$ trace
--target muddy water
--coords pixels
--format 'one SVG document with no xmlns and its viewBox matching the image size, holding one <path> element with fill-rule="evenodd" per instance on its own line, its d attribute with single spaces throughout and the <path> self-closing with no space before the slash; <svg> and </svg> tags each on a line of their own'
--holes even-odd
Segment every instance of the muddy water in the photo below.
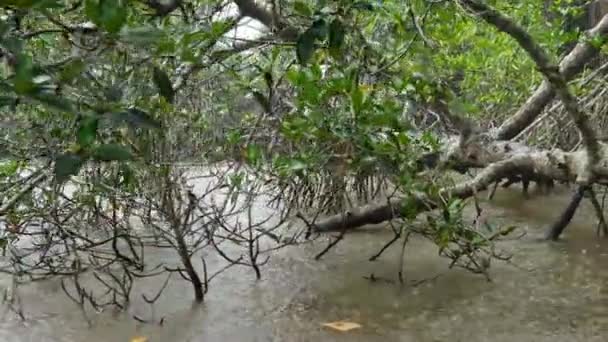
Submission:
<svg viewBox="0 0 608 342">
<path fill-rule="evenodd" d="M 0 319 L 0 341 L 128 341 L 132 336 L 145 335 L 152 341 L 350 341 L 607 341 L 608 335 L 608 240 L 596 238 L 593 212 L 588 204 L 577 213 L 561 243 L 538 242 L 539 237 L 568 201 L 568 190 L 562 189 L 548 197 L 535 196 L 525 201 L 517 189 L 499 193 L 492 203 L 484 204 L 484 213 L 493 219 L 517 224 L 528 234 L 519 240 L 502 243 L 502 247 L 516 253 L 512 265 L 493 263 L 492 282 L 460 270 L 447 270 L 447 261 L 437 257 L 436 249 L 423 240 L 414 240 L 406 255 L 407 287 L 397 283 L 398 247 L 376 262 L 367 261 L 391 235 L 371 229 L 351 234 L 321 261 L 315 261 L 312 257 L 324 247 L 325 242 L 280 251 L 263 270 L 263 279 L 257 282 L 249 269 L 233 269 L 215 280 L 204 305 L 192 305 L 190 288 L 183 281 L 173 281 L 155 307 L 151 308 L 137 298 L 127 314 L 100 313 L 92 317 L 93 325 L 89 327 L 76 307 L 63 294 L 57 282 L 39 283 L 20 289 L 26 321 L 22 321 L 4 307 Z M 341 334 L 323 329 L 321 323 L 336 320 L 350 320 L 362 324 L 362 329 Z M 151 279 L 142 281 L 135 292 L 153 294 L 163 281 Z M 175 258 L 167 251 L 151 251 L 147 254 L 156 259 Z M 131 319 L 132 314 L 158 323 L 144 324 Z M 385 280 L 371 282 L 363 277 L 372 274 Z"/>
</svg>

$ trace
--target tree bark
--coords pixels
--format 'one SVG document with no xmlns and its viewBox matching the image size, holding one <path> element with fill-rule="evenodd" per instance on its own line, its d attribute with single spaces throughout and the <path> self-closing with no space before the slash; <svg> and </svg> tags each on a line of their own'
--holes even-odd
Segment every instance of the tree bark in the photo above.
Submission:
<svg viewBox="0 0 608 342">
<path fill-rule="evenodd" d="M 605 152 L 605 146 L 599 143 L 586 115 L 579 109 L 576 101 L 567 88 L 566 80 L 581 70 L 585 62 L 597 53 L 597 48 L 585 42 L 581 42 L 561 63 L 559 67 L 552 67 L 549 58 L 524 30 L 492 8 L 472 0 L 459 0 L 463 4 L 496 28 L 511 35 L 530 55 L 547 80 L 540 87 L 522 109 L 500 128 L 497 135 L 498 140 L 510 139 L 534 121 L 557 92 L 583 136 L 586 150 L 569 153 L 560 150 L 546 151 L 538 151 L 520 144 L 501 141 L 485 142 L 452 142 L 444 150 L 445 154 L 440 165 L 447 164 L 451 161 L 469 167 L 486 167 L 473 180 L 440 191 L 441 196 L 448 195 L 464 198 L 469 197 L 474 193 L 486 189 L 488 185 L 505 178 L 517 175 L 526 175 L 569 182 L 576 181 L 585 186 L 591 181 L 608 181 L 608 159 Z M 319 231 L 331 231 L 356 228 L 368 224 L 376 224 L 402 216 L 405 210 L 419 212 L 436 208 L 435 199 L 420 194 L 409 198 L 399 199 L 392 199 L 385 204 L 377 205 L 370 205 L 324 219 L 313 224 L 314 228 Z M 587 34 L 592 37 L 603 36 L 608 32 L 608 14 Z"/>
<path fill-rule="evenodd" d="M 515 114 L 505 121 L 495 134 L 496 139 L 501 140 L 508 140 L 513 138 L 534 121 L 542 112 L 545 107 L 553 100 L 555 93 L 553 89 L 548 81 L 544 81 L 535 91 L 533 94 Z M 598 54 L 599 50 L 585 39 L 577 44 L 573 50 L 560 62 L 560 72 L 566 80 L 569 80 L 582 71 L 586 63 Z M 588 31 L 586 35 L 591 40 L 608 34 L 608 14 L 604 16 L 595 27 Z"/>
<path fill-rule="evenodd" d="M 563 232 L 573 217 L 582 200 L 587 187 L 583 186 L 578 186 L 569 204 L 557 221 L 551 226 L 547 235 L 547 239 L 550 239 L 556 241 Z"/>
</svg>

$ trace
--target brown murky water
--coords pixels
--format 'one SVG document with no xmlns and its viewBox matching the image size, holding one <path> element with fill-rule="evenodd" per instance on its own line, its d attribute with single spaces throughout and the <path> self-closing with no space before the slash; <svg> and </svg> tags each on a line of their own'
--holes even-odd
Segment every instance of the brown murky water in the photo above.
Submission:
<svg viewBox="0 0 608 342">
<path fill-rule="evenodd" d="M 57 282 L 37 283 L 20 290 L 27 320 L 22 321 L 4 307 L 0 319 L 0 341 L 12 342 L 27 341 L 128 341 L 133 336 L 144 335 L 151 341 L 220 341 L 224 342 L 285 341 L 608 341 L 608 239 L 596 238 L 594 213 L 587 203 L 577 214 L 561 242 L 551 243 L 537 240 L 568 201 L 568 191 L 563 189 L 548 197 L 535 196 L 525 201 L 517 189 L 500 192 L 493 202 L 483 207 L 492 218 L 519 224 L 528 234 L 519 241 L 504 242 L 501 246 L 516 253 L 513 265 L 494 263 L 491 272 L 492 282 L 460 270 L 447 270 L 447 261 L 438 257 L 436 249 L 423 240 L 413 242 L 406 255 L 406 271 L 409 282 L 440 276 L 416 286 L 400 286 L 397 280 L 398 246 L 378 261 L 369 263 L 368 258 L 385 243 L 390 233 L 368 230 L 351 234 L 321 261 L 315 261 L 312 257 L 324 247 L 325 242 L 280 251 L 263 270 L 263 279 L 257 282 L 249 269 L 232 269 L 215 280 L 204 305 L 192 305 L 190 286 L 182 281 L 171 282 L 167 291 L 153 310 L 137 298 L 128 314 L 101 313 L 93 317 L 94 326 L 88 327 L 77 307 L 66 298 Z M 336 320 L 350 320 L 362 324 L 362 329 L 337 334 L 322 328 L 321 323 Z M 153 293 L 159 286 L 159 280 L 143 280 L 136 292 Z M 132 314 L 159 322 L 163 317 L 163 324 L 142 324 L 130 318 Z M 394 281 L 370 282 L 363 277 L 372 274 Z M 167 251 L 153 251 L 153 258 L 175 258 Z"/>
</svg>

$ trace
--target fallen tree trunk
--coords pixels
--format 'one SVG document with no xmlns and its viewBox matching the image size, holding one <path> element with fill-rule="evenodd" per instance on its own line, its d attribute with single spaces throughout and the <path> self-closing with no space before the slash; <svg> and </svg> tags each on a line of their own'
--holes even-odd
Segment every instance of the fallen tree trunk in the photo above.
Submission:
<svg viewBox="0 0 608 342">
<path fill-rule="evenodd" d="M 318 231 L 330 231 L 351 229 L 368 224 L 375 224 L 401 217 L 406 213 L 427 211 L 437 207 L 437 201 L 446 196 L 466 198 L 477 192 L 485 190 L 489 185 L 502 179 L 520 175 L 530 175 L 567 182 L 608 182 L 608 156 L 605 145 L 599 143 L 585 113 L 581 111 L 567 88 L 565 81 L 579 71 L 587 60 L 597 53 L 597 48 L 586 42 L 579 44 L 554 72 L 549 60 L 540 47 L 533 42 L 530 36 L 507 18 L 485 5 L 474 1 L 460 0 L 467 6 L 487 21 L 516 39 L 531 56 L 547 80 L 519 112 L 500 129 L 497 136 L 504 139 L 512 137 L 533 122 L 557 91 L 584 137 L 586 150 L 567 153 L 561 150 L 541 151 L 516 143 L 496 141 L 479 141 L 480 134 L 471 139 L 448 142 L 448 146 L 444 149 L 440 165 L 454 164 L 469 167 L 486 167 L 473 180 L 451 187 L 442 189 L 436 199 L 423 194 L 415 194 L 411 197 L 389 200 L 386 204 L 366 206 L 313 223 L 313 227 Z M 608 15 L 589 33 L 604 37 L 608 31 Z"/>
<path fill-rule="evenodd" d="M 383 204 L 369 205 L 341 214 L 336 215 L 311 223 L 317 231 L 338 231 L 346 229 L 352 229 L 369 224 L 375 224 L 402 217 L 409 212 L 422 212 L 435 209 L 441 199 L 450 196 L 464 199 L 484 190 L 491 184 L 502 179 L 525 174 L 530 174 L 563 182 L 574 182 L 587 165 L 587 160 L 585 151 L 567 152 L 560 150 L 520 153 L 520 150 L 515 149 L 509 153 L 495 154 L 487 153 L 488 159 L 502 159 L 490 163 L 471 180 L 462 183 L 455 186 L 442 189 L 437 198 L 431 198 L 423 194 L 418 193 L 406 198 L 395 198 Z M 608 183 L 608 148 L 602 144 L 602 159 L 593 171 L 597 177 L 595 181 L 603 184 Z M 499 146 L 504 146 L 506 142 L 495 142 Z M 499 149 L 499 147 L 493 147 L 490 149 Z M 478 163 L 484 162 L 478 159 Z"/>
</svg>

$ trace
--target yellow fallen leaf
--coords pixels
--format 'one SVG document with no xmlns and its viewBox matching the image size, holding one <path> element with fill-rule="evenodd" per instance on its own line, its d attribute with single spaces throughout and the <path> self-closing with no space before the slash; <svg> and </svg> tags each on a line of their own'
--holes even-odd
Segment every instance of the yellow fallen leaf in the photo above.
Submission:
<svg viewBox="0 0 608 342">
<path fill-rule="evenodd" d="M 352 322 L 344 321 L 335 321 L 337 322 L 324 323 L 323 326 L 335 330 L 342 332 L 351 331 L 349 330 L 357 329 L 362 327 L 360 324 Z"/>
<path fill-rule="evenodd" d="M 129 341 L 132 342 L 146 342 L 148 341 L 147 337 L 141 336 L 137 336 L 139 337 L 134 337 Z"/>
</svg>

